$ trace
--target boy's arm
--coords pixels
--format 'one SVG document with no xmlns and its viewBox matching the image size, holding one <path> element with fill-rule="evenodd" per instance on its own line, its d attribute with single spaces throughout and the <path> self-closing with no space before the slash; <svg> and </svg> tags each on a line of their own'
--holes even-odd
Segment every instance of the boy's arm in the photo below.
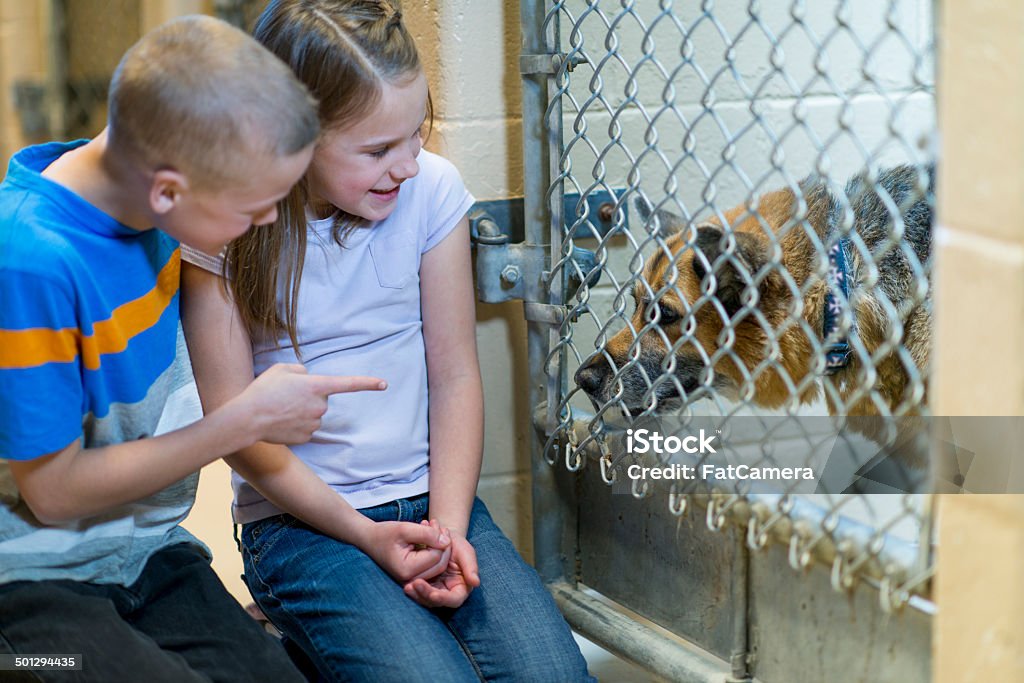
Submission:
<svg viewBox="0 0 1024 683">
<path fill-rule="evenodd" d="M 430 474 L 430 517 L 462 535 L 466 534 L 481 467 L 483 442 L 483 393 L 476 344 L 475 300 L 472 280 L 468 220 L 464 217 L 452 232 L 423 256 L 420 273 L 423 328 L 428 373 Z"/>
<path fill-rule="evenodd" d="M 290 443 L 308 440 L 326 409 L 328 394 L 379 388 L 380 379 L 309 376 L 301 366 L 281 365 L 216 412 L 185 428 L 156 437 L 83 450 L 80 438 L 62 450 L 29 460 L 8 460 L 9 465 L 22 497 L 40 522 L 54 524 L 87 517 L 158 492 L 211 462 L 259 439 Z"/>
<path fill-rule="evenodd" d="M 330 536 L 357 546 L 367 552 L 393 576 L 405 580 L 421 574 L 433 575 L 444 568 L 438 565 L 442 553 L 415 549 L 416 543 L 442 549 L 448 545 L 438 530 L 411 524 L 376 524 L 354 509 L 284 445 L 262 442 L 241 447 L 225 459 L 232 468 L 273 504 Z M 252 348 L 248 334 L 219 276 L 186 263 L 182 267 L 182 319 L 200 395 L 205 410 L 214 414 L 226 406 L 253 380 Z"/>
</svg>

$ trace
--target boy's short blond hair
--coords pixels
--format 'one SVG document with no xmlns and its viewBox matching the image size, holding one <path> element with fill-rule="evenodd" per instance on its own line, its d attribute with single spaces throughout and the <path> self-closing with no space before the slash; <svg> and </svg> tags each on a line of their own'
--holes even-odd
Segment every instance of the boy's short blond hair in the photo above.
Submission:
<svg viewBox="0 0 1024 683">
<path fill-rule="evenodd" d="M 257 163 L 299 152 L 315 140 L 319 132 L 316 101 L 282 61 L 243 32 L 222 21 L 208 16 L 189 16 L 170 21 L 148 33 L 124 54 L 113 76 L 109 97 L 109 137 L 113 150 L 130 154 L 152 170 L 171 167 L 206 189 L 215 189 L 242 178 Z"/>
</svg>

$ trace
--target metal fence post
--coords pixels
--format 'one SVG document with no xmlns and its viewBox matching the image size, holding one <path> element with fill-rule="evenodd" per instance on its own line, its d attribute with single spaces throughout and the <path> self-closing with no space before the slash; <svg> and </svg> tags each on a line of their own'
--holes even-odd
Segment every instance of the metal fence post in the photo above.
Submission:
<svg viewBox="0 0 1024 683">
<path fill-rule="evenodd" d="M 549 196 L 552 178 L 556 176 L 561 138 L 561 107 L 558 101 L 550 108 L 553 74 L 526 67 L 532 56 L 555 54 L 558 44 L 557 14 L 548 24 L 544 0 L 523 0 L 520 4 L 523 64 L 522 87 L 524 171 L 524 215 L 526 243 L 547 246 L 559 244 L 561 196 Z M 546 435 L 535 429 L 531 435 L 532 481 L 535 557 L 536 568 L 545 583 L 574 580 L 576 507 L 572 493 L 576 484 L 559 469 L 548 466 L 543 453 Z M 552 338 L 557 339 L 557 329 L 547 322 L 527 318 L 531 405 L 557 403 L 564 368 L 548 368 L 548 356 Z M 560 304 L 562 295 L 561 283 L 549 281 L 543 289 L 548 299 L 541 304 Z"/>
</svg>

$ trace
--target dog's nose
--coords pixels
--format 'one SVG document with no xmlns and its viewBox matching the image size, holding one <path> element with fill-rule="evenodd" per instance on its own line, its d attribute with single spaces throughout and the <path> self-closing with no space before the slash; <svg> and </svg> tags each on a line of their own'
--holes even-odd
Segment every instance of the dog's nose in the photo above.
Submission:
<svg viewBox="0 0 1024 683">
<path fill-rule="evenodd" d="M 575 375 L 575 381 L 586 393 L 593 396 L 600 390 L 604 372 L 607 368 L 607 365 L 603 358 L 596 356 L 588 361 L 578 369 Z"/>
</svg>

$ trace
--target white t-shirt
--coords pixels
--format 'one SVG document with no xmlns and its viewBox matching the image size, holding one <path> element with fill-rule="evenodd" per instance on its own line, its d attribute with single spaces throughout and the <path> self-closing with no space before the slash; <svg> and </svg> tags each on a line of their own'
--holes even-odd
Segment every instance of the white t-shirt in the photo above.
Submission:
<svg viewBox="0 0 1024 683">
<path fill-rule="evenodd" d="M 312 374 L 378 376 L 389 382 L 387 391 L 332 395 L 321 426 L 309 443 L 291 447 L 294 453 L 355 508 L 363 508 L 428 491 L 428 394 L 420 299 L 419 270 L 422 255 L 441 242 L 452 231 L 474 202 L 453 164 L 425 150 L 419 154 L 420 173 L 402 184 L 394 212 L 384 220 L 350 232 L 341 248 L 331 239 L 332 218 L 310 222 L 296 314 L 301 361 L 296 357 L 286 333 L 278 340 L 280 349 L 269 343 L 254 343 L 254 364 L 257 375 L 279 362 L 302 362 Z M 281 513 L 238 475 L 233 474 L 235 520 L 241 524 Z M 182 258 L 194 261 L 187 252 Z"/>
</svg>

